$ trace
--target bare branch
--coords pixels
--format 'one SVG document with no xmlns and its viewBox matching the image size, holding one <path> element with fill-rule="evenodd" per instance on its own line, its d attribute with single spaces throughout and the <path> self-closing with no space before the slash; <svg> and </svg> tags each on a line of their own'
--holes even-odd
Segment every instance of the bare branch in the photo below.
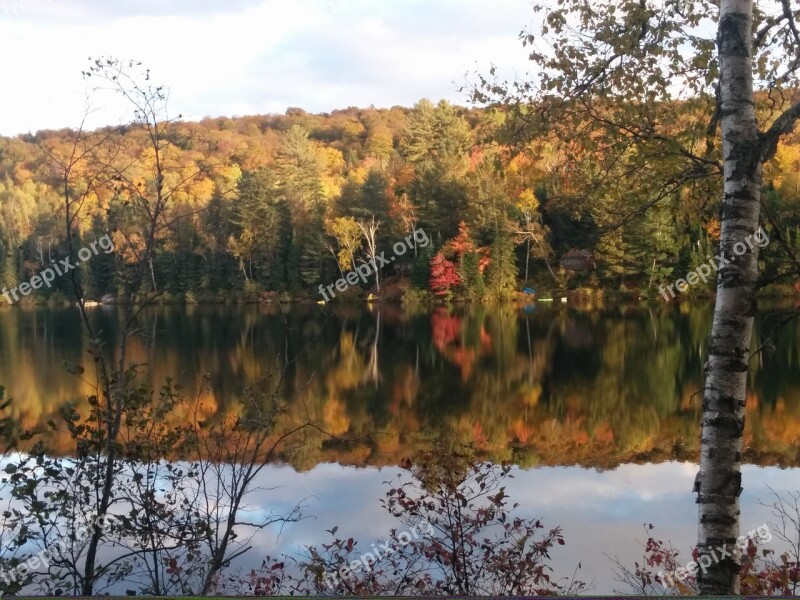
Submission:
<svg viewBox="0 0 800 600">
<path fill-rule="evenodd" d="M 773 123 L 767 131 L 760 134 L 761 150 L 761 158 L 762 162 L 766 162 L 773 158 L 777 150 L 777 146 L 780 140 L 781 136 L 791 133 L 794 129 L 795 123 L 800 117 L 800 103 L 796 103 L 780 115 Z"/>
</svg>

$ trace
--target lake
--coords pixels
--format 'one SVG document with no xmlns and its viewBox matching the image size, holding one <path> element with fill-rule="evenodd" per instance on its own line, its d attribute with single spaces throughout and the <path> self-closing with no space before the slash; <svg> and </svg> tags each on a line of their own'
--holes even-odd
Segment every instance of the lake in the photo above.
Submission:
<svg viewBox="0 0 800 600">
<path fill-rule="evenodd" d="M 557 574 L 569 576 L 580 560 L 579 578 L 593 584 L 593 593 L 612 593 L 615 587 L 608 554 L 630 564 L 642 556 L 643 524 L 654 523 L 658 534 L 684 552 L 686 563 L 696 535 L 696 507 L 692 490 L 698 455 L 701 381 L 712 306 L 621 306 L 589 310 L 571 306 L 535 304 L 525 308 L 460 306 L 410 313 L 397 306 L 300 306 L 282 311 L 279 307 L 171 306 L 150 309 L 141 315 L 137 335 L 129 341 L 130 353 L 154 386 L 172 376 L 187 396 L 203 397 L 214 414 L 237 404 L 245 387 L 267 372 L 282 372 L 278 394 L 290 401 L 287 419 L 294 423 L 307 416 L 324 431 L 304 436 L 303 445 L 263 472 L 263 484 L 278 488 L 258 493 L 249 500 L 254 507 L 287 508 L 307 497 L 309 519 L 286 526 L 279 537 L 273 530 L 257 534 L 253 550 L 236 565 L 244 568 L 258 564 L 266 553 L 296 552 L 300 546 L 328 541 L 326 530 L 335 525 L 368 546 L 398 525 L 378 503 L 399 462 L 433 439 L 475 444 L 489 459 L 516 464 L 507 491 L 522 516 L 542 517 L 547 527 L 562 525 L 567 543 L 552 555 Z M 746 531 L 767 522 L 770 513 L 757 502 L 768 500 L 769 486 L 778 491 L 800 490 L 800 324 L 793 322 L 777 331 L 773 342 L 751 360 L 745 439 L 741 529 Z M 63 401 L 85 402 L 88 384 L 65 371 L 65 363 L 87 363 L 87 343 L 76 308 L 0 311 L 0 383 L 14 400 L 14 416 L 28 428 L 44 425 Z M 91 318 L 109 344 L 115 343 L 119 314 L 113 306 L 92 309 Z M 784 307 L 764 307 L 759 314 L 753 349 L 770 337 Z M 66 455 L 70 452 L 69 440 L 53 439 Z"/>
</svg>

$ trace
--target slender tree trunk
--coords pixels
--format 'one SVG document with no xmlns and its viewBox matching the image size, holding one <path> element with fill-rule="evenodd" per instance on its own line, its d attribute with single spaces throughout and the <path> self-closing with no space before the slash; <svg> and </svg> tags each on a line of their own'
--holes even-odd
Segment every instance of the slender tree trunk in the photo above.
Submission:
<svg viewBox="0 0 800 600">
<path fill-rule="evenodd" d="M 375 384 L 376 389 L 380 379 L 379 370 L 379 341 L 381 322 L 381 311 L 379 307 L 377 311 L 376 326 L 375 334 L 373 342 L 372 349 L 370 356 L 369 365 L 367 370 L 368 378 Z"/>
<path fill-rule="evenodd" d="M 529 269 L 530 247 L 530 238 L 528 238 L 526 242 L 526 251 L 525 274 L 525 284 L 527 285 L 528 281 Z"/>
<path fill-rule="evenodd" d="M 339 263 L 339 259 L 338 256 L 334 250 L 334 249 L 329 246 L 327 246 L 329 250 L 333 256 L 335 260 L 341 276 L 344 279 L 345 275 L 341 266 Z M 355 270 L 355 264 L 352 269 Z"/>
<path fill-rule="evenodd" d="M 374 215 L 369 223 L 359 222 L 359 226 L 364 236 L 367 246 L 367 256 L 370 260 L 375 270 L 375 278 L 377 293 L 380 294 L 380 279 L 379 275 L 380 267 L 376 264 L 375 260 L 378 256 L 377 251 L 377 233 L 381 225 L 381 221 L 376 221 Z"/>
<path fill-rule="evenodd" d="M 720 0 L 718 43 L 720 66 L 720 109 L 724 163 L 724 191 L 720 246 L 721 256 L 716 300 L 706 373 L 703 402 L 700 468 L 696 482 L 697 501 L 699 505 L 698 562 L 702 566 L 698 573 L 700 595 L 730 595 L 739 593 L 739 557 L 735 552 L 735 542 L 739 534 L 739 497 L 741 490 L 741 458 L 747 371 L 754 314 L 758 248 L 752 237 L 758 227 L 761 186 L 761 151 L 755 115 L 751 53 L 753 0 Z M 734 253 L 734 247 L 747 249 L 741 256 Z"/>
<path fill-rule="evenodd" d="M 155 276 L 154 271 L 153 259 L 152 254 L 151 254 L 148 259 L 151 278 L 153 286 L 153 292 L 156 293 L 158 292 Z"/>
<path fill-rule="evenodd" d="M 655 273 L 655 267 L 657 263 L 657 259 L 655 257 L 651 269 L 651 275 L 647 288 L 649 290 L 651 289 Z"/>
<path fill-rule="evenodd" d="M 555 283 L 558 283 L 558 280 L 551 266 L 550 261 L 548 257 L 548 253 L 543 246 L 541 242 L 537 236 L 533 234 L 533 238 L 540 250 L 542 257 L 545 261 L 547 267 Z"/>
</svg>

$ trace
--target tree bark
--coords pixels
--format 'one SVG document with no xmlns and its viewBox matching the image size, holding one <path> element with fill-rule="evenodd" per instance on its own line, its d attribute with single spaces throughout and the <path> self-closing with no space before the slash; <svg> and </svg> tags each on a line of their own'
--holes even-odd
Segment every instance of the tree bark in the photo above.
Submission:
<svg viewBox="0 0 800 600">
<path fill-rule="evenodd" d="M 367 255 L 375 272 L 376 291 L 380 295 L 380 276 L 379 278 L 380 265 L 375 262 L 378 255 L 377 250 L 377 233 L 382 221 L 377 221 L 373 215 L 370 222 L 358 222 L 367 244 Z"/>
<path fill-rule="evenodd" d="M 747 372 L 755 305 L 758 245 L 753 243 L 753 236 L 758 227 L 761 186 L 761 151 L 754 105 L 752 55 L 753 0 L 721 0 L 717 40 L 720 65 L 720 108 L 724 164 L 724 190 L 716 300 L 703 397 L 700 468 L 696 483 L 697 501 L 699 505 L 698 562 L 701 566 L 697 574 L 700 595 L 730 595 L 739 593 L 739 560 L 735 543 L 739 533 L 739 497 L 741 490 L 741 459 Z M 734 253 L 734 246 L 741 250 L 743 244 L 746 249 L 742 254 Z"/>
<path fill-rule="evenodd" d="M 528 237 L 526 247 L 526 252 L 525 275 L 525 284 L 527 287 L 528 281 L 529 269 L 530 247 L 530 239 Z"/>
</svg>

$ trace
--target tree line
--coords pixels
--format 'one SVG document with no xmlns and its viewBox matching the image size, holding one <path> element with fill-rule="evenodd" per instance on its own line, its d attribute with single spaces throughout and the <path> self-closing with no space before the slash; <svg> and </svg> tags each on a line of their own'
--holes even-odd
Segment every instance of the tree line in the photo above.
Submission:
<svg viewBox="0 0 800 600">
<path fill-rule="evenodd" d="M 74 225 L 75 248 L 108 234 L 125 243 L 146 237 L 135 217 L 137 194 L 161 184 L 171 191 L 162 213 L 146 284 L 162 301 L 206 301 L 319 298 L 317 291 L 421 227 L 433 243 L 406 255 L 384 270 L 384 290 L 375 278 L 351 291 L 354 296 L 371 292 L 399 298 L 505 298 L 527 286 L 543 292 L 582 288 L 657 296 L 658 285 L 669 284 L 712 256 L 720 234 L 720 214 L 712 184 L 704 181 L 675 190 L 650 210 L 636 212 L 655 192 L 639 185 L 603 182 L 602 162 L 611 159 L 611 148 L 586 137 L 568 141 L 555 134 L 520 143 L 508 130 L 519 118 L 503 107 L 471 109 L 423 100 L 411 108 L 347 109 L 317 116 L 295 108 L 278 115 L 165 122 L 160 140 L 161 182 L 154 180 L 147 128 L 139 123 L 80 134 L 85 155 L 66 184 L 86 203 Z M 68 253 L 63 231 L 63 176 L 55 168 L 73 147 L 80 132 L 64 129 L 0 139 L 0 285 L 13 289 Z M 800 174 L 800 144 L 793 134 L 765 170 L 767 203 L 784 225 L 790 247 L 800 249 L 800 220 L 797 209 Z M 95 259 L 80 272 L 90 298 L 122 294 L 132 256 L 121 254 Z M 593 255 L 592 268 L 567 272 L 559 259 L 575 247 Z M 786 252 L 776 245 L 762 253 L 768 279 L 780 275 Z M 36 299 L 63 299 L 69 295 L 68 282 L 58 282 Z M 110 163 L 127 181 L 97 181 Z M 691 121 L 696 108 L 689 101 L 681 105 L 675 119 Z M 692 292 L 709 292 L 713 282 L 693 287 Z"/>
</svg>

